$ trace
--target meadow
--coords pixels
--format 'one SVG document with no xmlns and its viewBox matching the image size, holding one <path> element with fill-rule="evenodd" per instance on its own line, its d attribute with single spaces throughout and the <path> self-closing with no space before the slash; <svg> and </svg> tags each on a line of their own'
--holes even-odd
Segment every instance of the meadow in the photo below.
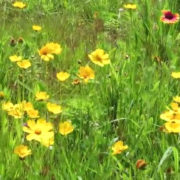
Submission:
<svg viewBox="0 0 180 180">
<path fill-rule="evenodd" d="M 5 180 L 86 180 L 175 180 L 180 179 L 180 161 L 179 157 L 180 145 L 180 49 L 180 22 L 179 18 L 180 8 L 180 0 L 138 0 L 134 1 L 122 0 L 28 0 L 19 1 L 0 0 L 0 149 L 0 179 Z"/>
</svg>

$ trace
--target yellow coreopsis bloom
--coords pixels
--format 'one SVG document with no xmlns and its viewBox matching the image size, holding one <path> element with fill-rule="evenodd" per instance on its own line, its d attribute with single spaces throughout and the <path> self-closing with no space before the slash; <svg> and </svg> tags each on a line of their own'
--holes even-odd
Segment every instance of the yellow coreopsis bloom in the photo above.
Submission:
<svg viewBox="0 0 180 180">
<path fill-rule="evenodd" d="M 21 103 L 24 111 L 26 112 L 34 109 L 34 108 L 31 102 L 22 101 L 24 102 Z"/>
<path fill-rule="evenodd" d="M 72 132 L 73 132 L 74 128 L 74 127 L 70 121 L 66 121 L 59 124 L 59 133 L 63 135 L 67 135 Z"/>
<path fill-rule="evenodd" d="M 2 105 L 2 109 L 5 111 L 11 111 L 12 110 L 14 106 L 12 102 L 4 102 Z"/>
<path fill-rule="evenodd" d="M 113 156 L 114 155 L 122 153 L 124 150 L 128 149 L 128 146 L 127 145 L 123 145 L 123 141 L 117 141 L 112 147 L 113 154 L 112 152 Z"/>
<path fill-rule="evenodd" d="M 31 109 L 27 111 L 27 115 L 30 116 L 28 117 L 34 119 L 39 118 L 39 111 L 34 109 Z"/>
<path fill-rule="evenodd" d="M 103 49 L 96 49 L 95 51 L 88 55 L 88 56 L 93 63 L 98 65 L 102 67 L 107 64 L 110 64 L 109 54 L 105 53 Z"/>
<path fill-rule="evenodd" d="M 84 68 L 83 66 L 80 67 L 78 76 L 86 82 L 87 82 L 91 79 L 94 79 L 95 78 L 95 74 L 93 70 L 94 69 L 91 69 L 87 64 Z"/>
<path fill-rule="evenodd" d="M 31 155 L 31 151 L 32 150 L 28 149 L 28 147 L 24 145 L 20 145 L 18 146 L 14 149 L 14 153 L 16 154 L 21 158 L 25 158 L 27 156 Z"/>
<path fill-rule="evenodd" d="M 54 55 L 52 54 L 56 54 L 56 55 L 61 53 L 62 49 L 60 45 L 57 43 L 48 43 L 44 46 L 38 51 L 40 56 L 41 56 L 41 59 L 48 62 L 49 61 L 54 59 Z"/>
<path fill-rule="evenodd" d="M 42 27 L 38 25 L 33 25 L 32 28 L 34 31 L 38 31 L 38 32 L 42 30 Z"/>
<path fill-rule="evenodd" d="M 22 118 L 24 114 L 21 104 L 15 104 L 12 109 L 8 111 L 8 115 L 12 116 L 16 119 L 18 119 Z"/>
<path fill-rule="evenodd" d="M 180 108 L 178 103 L 174 102 L 172 102 L 171 105 L 172 110 L 176 112 L 180 111 Z"/>
<path fill-rule="evenodd" d="M 54 133 L 53 136 L 50 138 L 43 138 L 41 142 L 41 144 L 42 144 L 47 147 L 52 146 L 54 143 Z"/>
<path fill-rule="evenodd" d="M 170 121 L 166 122 L 164 126 L 165 128 L 165 132 L 170 133 L 180 133 L 180 121 Z"/>
<path fill-rule="evenodd" d="M 169 111 L 166 111 L 160 115 L 160 118 L 166 121 L 179 120 L 180 120 L 180 112 L 176 112 L 172 110 L 167 110 Z"/>
<path fill-rule="evenodd" d="M 9 57 L 10 61 L 13 62 L 17 62 L 22 60 L 22 56 L 13 55 Z"/>
<path fill-rule="evenodd" d="M 36 100 L 38 101 L 45 100 L 49 99 L 49 94 L 48 96 L 47 92 L 41 91 L 39 92 L 37 92 L 35 96 L 36 96 Z"/>
<path fill-rule="evenodd" d="M 50 53 L 52 53 L 50 48 L 46 46 L 42 47 L 39 51 L 39 55 L 41 56 L 41 59 L 47 62 L 54 59 L 54 55 L 52 54 Z"/>
<path fill-rule="evenodd" d="M 18 8 L 22 9 L 26 7 L 26 4 L 20 1 L 15 1 L 12 5 L 17 8 Z"/>
<path fill-rule="evenodd" d="M 180 96 L 175 96 L 173 99 L 175 102 L 180 103 Z"/>
<path fill-rule="evenodd" d="M 124 7 L 126 9 L 135 10 L 137 7 L 137 5 L 135 4 L 125 4 Z"/>
<path fill-rule="evenodd" d="M 63 81 L 67 80 L 70 76 L 70 74 L 66 72 L 60 72 L 56 74 L 56 76 L 59 81 Z"/>
<path fill-rule="evenodd" d="M 29 141 L 35 140 L 48 147 L 48 146 L 53 145 L 54 141 L 54 136 L 53 127 L 52 123 L 48 122 L 45 121 L 47 120 L 41 119 L 36 120 L 38 121 L 32 120 L 28 120 L 27 122 L 27 126 L 24 126 L 23 129 L 24 133 L 25 132 L 29 134 L 25 138 Z"/>
<path fill-rule="evenodd" d="M 28 60 L 23 60 L 18 62 L 17 63 L 17 64 L 20 68 L 25 69 L 29 68 L 31 66 L 31 62 Z"/>
<path fill-rule="evenodd" d="M 59 54 L 62 52 L 62 48 L 61 48 L 60 44 L 51 42 L 52 43 L 48 43 L 45 45 L 51 49 L 51 53 L 54 54 L 58 55 Z"/>
<path fill-rule="evenodd" d="M 62 112 L 62 107 L 59 105 L 52 103 L 47 103 L 47 107 L 48 111 L 53 113 L 54 114 L 58 114 Z"/>
<path fill-rule="evenodd" d="M 178 79 L 180 78 L 180 72 L 172 72 L 171 75 L 173 78 Z"/>
</svg>

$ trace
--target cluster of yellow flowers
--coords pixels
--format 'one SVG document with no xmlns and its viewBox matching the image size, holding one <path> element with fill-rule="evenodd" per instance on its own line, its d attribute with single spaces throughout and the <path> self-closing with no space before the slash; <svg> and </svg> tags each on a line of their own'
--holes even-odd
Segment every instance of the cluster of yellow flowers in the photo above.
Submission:
<svg viewBox="0 0 180 180">
<path fill-rule="evenodd" d="M 23 127 L 23 132 L 27 133 L 26 138 L 27 141 L 31 141 L 34 140 L 39 142 L 43 145 L 47 147 L 48 147 L 54 144 L 54 137 L 53 124 L 50 122 L 48 122 L 44 119 L 39 117 L 39 111 L 34 109 L 33 103 L 29 102 L 23 101 L 14 105 L 12 102 L 3 102 L 2 105 L 2 109 L 8 113 L 8 114 L 16 119 L 21 119 L 26 115 L 31 120 L 27 120 L 27 121 Z M 59 133 L 66 136 L 74 130 L 74 127 L 70 121 L 59 122 Z M 31 154 L 31 150 L 26 146 L 24 145 L 20 145 L 15 148 L 14 153 L 15 153 L 20 156 L 19 157 L 23 158 Z M 62 108 L 61 106 L 54 103 L 47 102 L 46 106 L 48 111 L 56 115 L 62 112 Z M 35 97 L 36 101 L 44 101 L 49 99 L 49 95 L 45 92 L 44 91 L 40 91 L 35 94 Z"/>
<path fill-rule="evenodd" d="M 47 121 L 39 116 L 39 111 L 34 109 L 33 104 L 30 102 L 23 101 L 23 102 L 14 105 L 12 102 L 3 102 L 2 109 L 8 112 L 8 115 L 12 116 L 16 119 L 23 118 L 26 114 L 29 119 L 23 127 L 23 130 L 26 134 L 26 140 L 29 141 L 35 140 L 45 146 L 48 147 L 54 144 L 54 129 L 52 123 Z M 53 60 L 55 55 L 61 54 L 62 48 L 60 44 L 52 42 L 49 42 L 40 48 L 38 51 L 40 58 L 46 62 Z M 110 60 L 109 55 L 102 49 L 99 48 L 94 51 L 88 55 L 91 62 L 101 67 L 106 66 L 104 65 L 110 64 Z M 93 69 L 88 65 L 80 66 L 77 76 L 81 79 L 86 83 L 90 80 L 93 80 L 95 77 L 95 73 Z M 25 69 L 30 68 L 31 64 L 29 60 L 25 60 L 20 56 L 14 55 L 9 57 L 10 61 L 16 63 L 21 68 Z M 67 135 L 73 131 L 74 127 L 70 121 L 59 122 L 59 133 L 62 135 Z M 32 154 L 32 151 L 27 146 L 23 145 L 19 145 L 14 149 L 14 153 L 18 155 L 20 158 L 24 158 L 27 156 Z M 48 111 L 56 115 L 60 114 L 62 112 L 62 108 L 60 105 L 50 102 L 46 102 L 46 107 Z M 128 146 L 123 144 L 123 141 L 117 141 L 112 147 L 112 155 L 119 154 L 128 148 Z M 40 91 L 35 94 L 36 101 L 47 101 L 51 97 L 46 93 L 48 92 Z M 70 76 L 69 72 L 61 71 L 57 73 L 56 72 L 56 76 L 59 81 L 66 81 Z M 13 3 L 14 7 L 22 9 L 28 6 L 24 3 L 19 1 Z M 39 32 L 42 30 L 42 27 L 38 25 L 33 25 L 32 28 L 34 31 Z M 136 9 L 136 5 L 129 4 L 124 6 L 125 8 L 130 9 Z M 80 83 L 80 79 L 75 79 L 71 84 L 75 85 Z"/>
<path fill-rule="evenodd" d="M 39 114 L 38 110 L 35 110 L 31 102 L 28 102 L 24 101 L 17 104 L 13 104 L 12 102 L 4 102 L 2 105 L 2 109 L 8 113 L 8 115 L 9 115 L 15 118 L 15 119 L 19 119 L 23 118 L 23 117 L 26 113 L 28 117 L 31 118 L 39 118 Z"/>
<path fill-rule="evenodd" d="M 47 147 L 48 147 L 54 144 L 54 135 L 53 124 L 50 122 L 48 122 L 44 119 L 38 119 L 37 121 L 33 120 L 28 120 L 26 124 L 26 125 L 23 126 L 23 130 L 26 134 L 27 132 L 26 139 L 27 141 L 31 141 L 34 140 L 41 143 L 43 145 Z M 65 136 L 74 131 L 74 127 L 71 122 L 72 121 L 66 121 L 64 122 L 60 122 L 59 125 L 59 132 L 61 135 L 65 135 Z M 24 158 L 32 153 L 28 146 L 23 145 L 19 145 L 14 149 L 14 153 L 18 155 L 20 158 Z"/>
<path fill-rule="evenodd" d="M 89 59 L 95 64 L 102 67 L 105 65 L 110 64 L 109 54 L 105 53 L 103 49 L 96 49 L 96 50 L 92 52 L 92 53 L 88 55 Z M 95 73 L 93 69 L 88 65 L 84 66 L 82 66 L 79 68 L 79 72 L 78 77 L 84 80 L 85 84 L 86 83 L 91 79 L 94 79 L 95 77 Z"/>
<path fill-rule="evenodd" d="M 180 97 L 178 96 L 177 96 L 173 98 L 173 102 L 171 104 L 171 108 L 168 108 L 168 110 L 164 112 L 160 115 L 160 118 L 166 121 L 166 122 L 163 127 L 163 131 L 169 133 L 180 133 Z"/>
<path fill-rule="evenodd" d="M 54 55 L 52 54 L 60 54 L 62 50 L 61 46 L 57 43 L 50 42 L 52 43 L 48 43 L 39 50 L 39 54 L 42 60 L 43 59 L 45 61 L 49 61 L 53 59 L 54 59 Z M 22 56 L 13 55 L 9 57 L 9 58 L 11 62 L 15 62 L 20 68 L 24 69 L 28 69 L 31 65 L 31 64 L 30 60 L 27 59 L 23 59 Z M 38 29 L 38 27 L 35 28 Z"/>
<path fill-rule="evenodd" d="M 167 122 L 163 125 L 162 130 L 167 133 L 180 133 L 180 96 L 176 96 L 174 97 L 173 98 L 173 102 L 170 104 L 171 108 L 168 108 L 168 110 L 164 112 L 160 115 L 161 116 L 159 117 Z M 178 79 L 180 78 L 180 72 L 172 72 L 171 75 L 173 78 Z"/>
<path fill-rule="evenodd" d="M 20 68 L 25 69 L 29 68 L 31 66 L 31 62 L 27 59 L 23 59 L 22 56 L 13 55 L 9 57 L 9 58 L 11 62 L 15 62 Z"/>
<path fill-rule="evenodd" d="M 20 119 L 21 118 L 27 113 L 28 117 L 34 119 L 39 118 L 39 111 L 34 109 L 34 107 L 31 102 L 21 101 L 23 102 L 17 103 L 19 104 L 14 104 L 11 102 L 5 102 L 2 104 L 2 108 L 3 110 L 8 112 L 8 115 L 12 116 L 16 119 Z M 48 111 L 54 114 L 58 114 L 62 112 L 62 107 L 60 105 L 53 103 L 48 102 L 46 105 Z M 41 91 L 36 93 L 35 97 L 37 101 L 44 101 L 49 99 L 49 94 L 48 96 L 47 92 Z"/>
</svg>

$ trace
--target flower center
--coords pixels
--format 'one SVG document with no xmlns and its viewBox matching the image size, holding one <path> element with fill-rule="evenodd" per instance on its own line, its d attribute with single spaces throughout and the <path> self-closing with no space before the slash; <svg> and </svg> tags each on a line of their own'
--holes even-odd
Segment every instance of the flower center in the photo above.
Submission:
<svg viewBox="0 0 180 180">
<path fill-rule="evenodd" d="M 35 133 L 36 135 L 40 135 L 41 134 L 41 130 L 37 129 L 36 128 Z"/>
<path fill-rule="evenodd" d="M 170 20 L 171 20 L 175 17 L 174 16 L 171 12 L 167 12 L 165 15 L 165 19 L 166 18 Z"/>
<path fill-rule="evenodd" d="M 43 51 L 42 53 L 43 55 L 47 55 L 48 54 L 47 51 Z"/>
<path fill-rule="evenodd" d="M 98 55 L 96 55 L 96 60 L 100 62 L 102 62 L 102 58 Z"/>
<path fill-rule="evenodd" d="M 88 78 L 89 76 L 90 75 L 86 72 L 87 73 L 84 73 L 83 77 L 84 75 L 84 79 Z"/>
</svg>

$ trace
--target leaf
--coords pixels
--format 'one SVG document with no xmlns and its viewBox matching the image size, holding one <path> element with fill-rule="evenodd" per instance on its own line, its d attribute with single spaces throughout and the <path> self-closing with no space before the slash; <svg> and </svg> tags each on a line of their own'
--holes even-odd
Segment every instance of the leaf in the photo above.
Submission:
<svg viewBox="0 0 180 180">
<path fill-rule="evenodd" d="M 163 164 L 172 153 L 173 149 L 172 151 L 172 147 L 169 147 L 165 152 L 162 157 L 159 163 L 158 167 L 158 171 L 160 171 L 160 169 Z"/>
<path fill-rule="evenodd" d="M 173 147 L 172 148 L 174 159 L 174 164 L 175 172 L 178 173 L 179 165 L 179 159 L 178 152 L 177 148 Z"/>
</svg>

